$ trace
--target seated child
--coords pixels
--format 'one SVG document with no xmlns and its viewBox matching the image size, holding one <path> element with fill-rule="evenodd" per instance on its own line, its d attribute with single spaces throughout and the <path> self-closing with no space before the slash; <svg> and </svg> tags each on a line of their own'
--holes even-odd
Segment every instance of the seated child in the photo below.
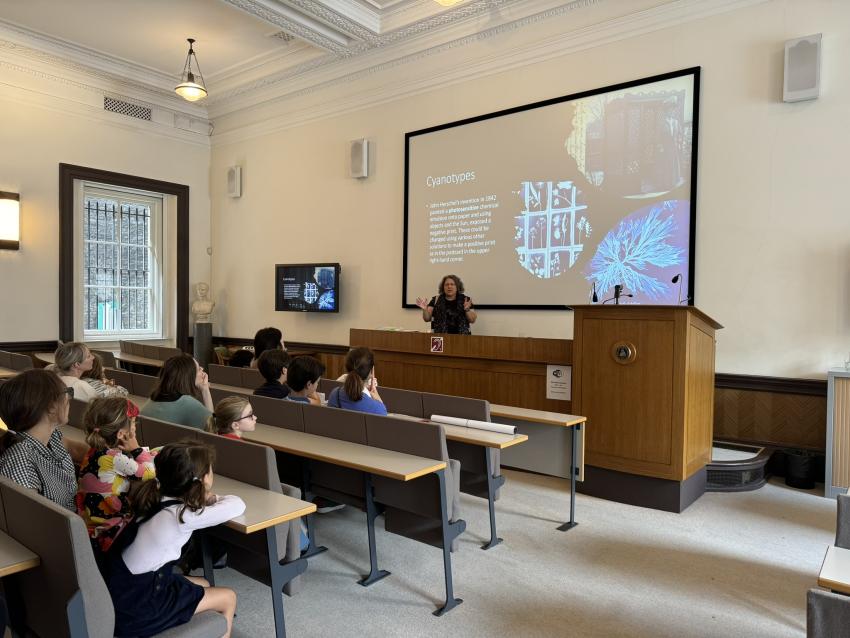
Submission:
<svg viewBox="0 0 850 638">
<path fill-rule="evenodd" d="M 253 391 L 253 395 L 284 399 L 289 395 L 290 389 L 287 385 L 288 367 L 291 361 L 290 357 L 284 350 L 267 350 L 260 355 L 257 364 L 257 368 L 264 378 L 265 383 Z"/>
<path fill-rule="evenodd" d="M 173 569 L 184 545 L 195 530 L 216 526 L 242 514 L 246 505 L 238 496 L 217 496 L 212 492 L 213 476 L 213 451 L 208 447 L 193 441 L 166 444 L 155 458 L 156 480 L 144 481 L 133 502 L 139 517 L 130 524 L 113 544 L 104 568 L 104 576 L 115 610 L 115 636 L 151 636 L 191 620 L 193 615 L 210 609 L 223 614 L 227 622 L 226 638 L 230 638 L 236 605 L 236 593 L 231 589 L 211 586 L 202 578 L 179 575 Z"/>
<path fill-rule="evenodd" d="M 91 369 L 83 372 L 80 378 L 94 389 L 98 396 L 103 397 L 118 396 L 125 397 L 129 394 L 127 389 L 119 385 L 115 385 L 113 381 L 105 376 L 101 356 L 91 353 L 94 358 Z"/>
<path fill-rule="evenodd" d="M 207 431 L 221 435 L 228 438 L 240 440 L 243 432 L 251 432 L 255 430 L 257 419 L 247 398 L 240 396 L 230 396 L 224 398 L 217 403 L 214 413 L 210 418 L 207 425 Z M 299 543 L 301 551 L 305 551 L 309 546 L 309 541 L 303 519 L 298 529 L 293 525 L 290 530 L 300 530 L 299 537 Z M 285 495 L 295 498 L 301 498 L 301 490 L 281 482 L 282 491 Z"/>
<path fill-rule="evenodd" d="M 228 396 L 218 402 L 213 413 L 208 419 L 206 430 L 233 439 L 241 439 L 243 431 L 255 431 L 257 419 L 247 398 L 240 396 Z"/>
<path fill-rule="evenodd" d="M 343 387 L 332 390 L 328 399 L 328 406 L 387 416 L 387 410 L 378 392 L 376 379 L 374 375 L 374 355 L 368 348 L 360 347 L 350 350 L 346 357 L 345 364 L 347 372 Z"/>
<path fill-rule="evenodd" d="M 287 374 L 287 384 L 291 391 L 287 397 L 288 400 L 305 403 L 320 404 L 316 391 L 321 377 L 325 370 L 325 366 L 318 360 L 313 357 L 304 355 L 296 357 L 290 362 Z"/>
<path fill-rule="evenodd" d="M 105 552 L 132 517 L 129 495 L 131 484 L 155 478 L 154 453 L 140 446 L 136 438 L 136 420 L 140 409 L 132 402 L 123 397 L 95 398 L 88 405 L 83 417 L 87 434 L 86 441 L 90 447 L 80 465 L 78 489 L 76 496 L 76 510 L 85 522 L 94 546 Z"/>
<path fill-rule="evenodd" d="M 252 352 L 241 348 L 233 353 L 228 361 L 228 365 L 232 367 L 250 367 L 254 356 Z"/>
</svg>

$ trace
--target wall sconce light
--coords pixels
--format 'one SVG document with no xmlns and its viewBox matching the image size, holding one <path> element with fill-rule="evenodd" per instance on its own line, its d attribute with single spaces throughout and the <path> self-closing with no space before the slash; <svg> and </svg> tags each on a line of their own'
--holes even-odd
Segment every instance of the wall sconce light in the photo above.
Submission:
<svg viewBox="0 0 850 638">
<path fill-rule="evenodd" d="M 6 192 L 0 191 L 0 249 L 13 250 L 19 250 L 20 246 L 20 196 L 16 193 Z"/>
<path fill-rule="evenodd" d="M 188 37 L 189 49 L 181 78 L 181 82 L 175 88 L 175 92 L 189 102 L 194 102 L 207 96 L 207 92 L 201 71 L 193 47 L 195 40 Z M 192 71 L 192 61 L 194 58 L 197 75 Z"/>
</svg>

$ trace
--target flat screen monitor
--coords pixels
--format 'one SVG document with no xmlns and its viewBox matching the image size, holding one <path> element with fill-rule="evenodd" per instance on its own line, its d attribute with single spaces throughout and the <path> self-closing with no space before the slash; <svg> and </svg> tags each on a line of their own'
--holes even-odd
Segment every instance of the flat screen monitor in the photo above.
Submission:
<svg viewBox="0 0 850 638">
<path fill-rule="evenodd" d="M 560 309 L 589 302 L 594 287 L 600 302 L 615 297 L 615 286 L 622 286 L 625 303 L 673 305 L 693 301 L 699 85 L 699 68 L 691 68 L 495 112 L 406 134 L 403 307 L 414 307 L 417 297 L 431 298 L 444 274 L 458 275 L 477 308 Z"/>
<path fill-rule="evenodd" d="M 340 263 L 311 263 L 309 264 L 277 264 L 275 274 L 275 310 L 280 311 L 334 313 L 339 312 L 340 294 Z"/>
</svg>

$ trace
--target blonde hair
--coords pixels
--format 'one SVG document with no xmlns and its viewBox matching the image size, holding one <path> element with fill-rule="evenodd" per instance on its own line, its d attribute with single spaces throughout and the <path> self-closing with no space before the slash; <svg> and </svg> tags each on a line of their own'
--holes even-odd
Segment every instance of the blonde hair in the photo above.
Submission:
<svg viewBox="0 0 850 638">
<path fill-rule="evenodd" d="M 121 430 L 130 426 L 132 418 L 138 414 L 138 407 L 131 401 L 123 397 L 111 397 L 107 398 L 97 398 L 89 402 L 83 416 L 83 421 L 86 431 L 86 442 L 92 448 L 100 450 L 116 447 L 118 434 Z"/>
<path fill-rule="evenodd" d="M 78 342 L 67 342 L 59 346 L 55 352 L 55 361 L 56 371 L 61 374 L 70 371 L 74 364 L 82 364 L 85 360 L 89 349 L 85 344 Z"/>
<path fill-rule="evenodd" d="M 207 419 L 206 430 L 209 432 L 219 434 L 226 434 L 232 432 L 232 423 L 240 419 L 242 412 L 249 403 L 247 398 L 240 396 L 228 396 L 218 402 L 212 415 Z"/>
</svg>

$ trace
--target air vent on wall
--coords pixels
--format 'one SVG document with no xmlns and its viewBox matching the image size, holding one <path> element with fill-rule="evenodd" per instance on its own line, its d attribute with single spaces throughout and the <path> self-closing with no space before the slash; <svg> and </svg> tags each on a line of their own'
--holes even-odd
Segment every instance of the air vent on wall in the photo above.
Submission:
<svg viewBox="0 0 850 638">
<path fill-rule="evenodd" d="M 104 110 L 147 121 L 151 121 L 152 117 L 152 112 L 150 108 L 109 97 L 104 96 Z"/>
</svg>

